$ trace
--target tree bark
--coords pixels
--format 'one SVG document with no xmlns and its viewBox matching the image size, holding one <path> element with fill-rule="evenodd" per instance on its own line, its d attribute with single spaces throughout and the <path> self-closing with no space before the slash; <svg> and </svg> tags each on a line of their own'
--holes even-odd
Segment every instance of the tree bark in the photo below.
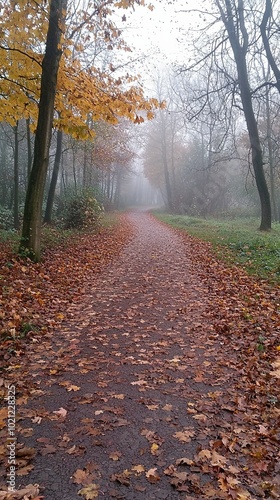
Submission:
<svg viewBox="0 0 280 500">
<path fill-rule="evenodd" d="M 271 50 L 269 40 L 266 32 L 267 28 L 268 22 L 272 15 L 272 4 L 271 0 L 266 0 L 266 5 L 261 25 L 260 24 L 260 29 L 263 42 L 268 62 L 273 72 L 276 79 L 275 86 L 280 94 L 280 70 L 276 62 Z"/>
<path fill-rule="evenodd" d="M 63 134 L 61 130 L 57 130 L 57 137 L 56 150 L 54 164 L 48 196 L 44 220 L 44 223 L 50 224 L 52 219 L 52 213 L 55 194 L 56 187 L 57 183 L 60 164 L 62 152 L 62 142 Z"/>
<path fill-rule="evenodd" d="M 14 196 L 13 211 L 14 223 L 14 227 L 17 231 L 19 228 L 19 151 L 18 128 L 18 120 L 16 124 L 13 128 L 14 134 Z"/>
<path fill-rule="evenodd" d="M 30 123 L 30 118 L 26 119 L 26 123 L 27 139 L 27 184 L 29 179 L 30 176 L 32 164 L 32 151 L 31 142 Z"/>
<path fill-rule="evenodd" d="M 273 219 L 277 221 L 277 210 L 276 206 L 275 187 L 274 163 L 273 147 L 272 142 L 272 129 L 270 111 L 269 94 L 269 90 L 270 89 L 266 88 L 266 110 L 267 132 L 267 140 L 268 148 L 269 162 L 270 184 L 270 192 L 272 208 Z"/>
<path fill-rule="evenodd" d="M 54 105 L 57 82 L 57 77 L 61 55 L 60 41 L 61 39 L 61 27 L 64 23 L 64 19 L 67 5 L 67 0 L 51 0 L 50 5 L 49 23 L 48 28 L 45 53 L 42 65 L 41 88 L 39 106 L 39 111 L 34 148 L 34 156 L 32 168 L 29 179 L 25 203 L 23 226 L 19 250 L 21 254 L 25 255 L 35 261 L 40 261 L 41 241 L 42 211 L 43 198 L 49 159 L 49 152 L 52 129 L 54 110 Z"/>
<path fill-rule="evenodd" d="M 161 111 L 160 117 L 161 115 L 161 133 L 162 145 L 161 143 L 162 151 L 162 158 L 164 170 L 165 187 L 166 191 L 167 202 L 169 211 L 172 213 L 174 212 L 173 194 L 170 179 L 170 175 L 168 166 L 167 153 L 166 128 L 166 124 L 164 116 L 162 112 Z"/>
<path fill-rule="evenodd" d="M 225 11 L 223 8 L 220 1 L 216 0 L 221 16 L 223 22 L 228 34 L 230 43 L 232 48 L 236 65 L 242 104 L 249 137 L 252 154 L 252 161 L 256 183 L 259 195 L 261 207 L 261 219 L 260 230 L 266 231 L 271 229 L 271 211 L 270 196 L 265 177 L 263 166 L 263 157 L 257 122 L 255 116 L 253 108 L 252 99 L 247 69 L 246 56 L 248 49 L 248 34 L 245 27 L 244 16 L 244 11 L 243 0 L 238 0 L 238 18 L 236 22 L 239 26 L 234 25 L 234 14 L 232 8 L 231 0 L 225 0 Z M 239 37 L 243 38 L 241 42 Z"/>
</svg>

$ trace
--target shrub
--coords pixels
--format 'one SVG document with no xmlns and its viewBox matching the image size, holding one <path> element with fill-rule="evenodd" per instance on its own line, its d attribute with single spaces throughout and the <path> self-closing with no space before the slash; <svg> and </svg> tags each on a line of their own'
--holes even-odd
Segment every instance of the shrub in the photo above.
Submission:
<svg viewBox="0 0 280 500">
<path fill-rule="evenodd" d="M 0 206 L 0 229 L 7 230 L 9 230 L 13 228 L 13 215 L 12 211 L 4 207 Z"/>
<path fill-rule="evenodd" d="M 80 192 L 69 195 L 65 198 L 64 211 L 64 225 L 65 229 L 77 229 L 81 230 L 90 228 L 94 229 L 98 227 L 100 222 L 103 209 L 102 205 L 96 198 L 91 191 L 85 190 L 80 191 Z"/>
</svg>

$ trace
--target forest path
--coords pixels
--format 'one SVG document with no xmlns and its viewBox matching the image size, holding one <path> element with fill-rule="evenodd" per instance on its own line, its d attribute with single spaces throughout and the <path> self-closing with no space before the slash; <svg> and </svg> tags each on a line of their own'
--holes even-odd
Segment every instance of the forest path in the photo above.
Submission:
<svg viewBox="0 0 280 500">
<path fill-rule="evenodd" d="M 20 403 L 19 442 L 37 450 L 31 462 L 33 467 L 28 476 L 18 475 L 17 486 L 38 483 L 44 500 L 73 500 L 81 498 L 128 499 L 239 499 L 278 498 L 271 494 L 279 487 L 273 479 L 277 449 L 273 430 L 274 407 L 269 406 L 267 395 L 258 390 L 256 396 L 250 376 L 250 370 L 258 377 L 254 364 L 256 357 L 253 352 L 249 366 L 245 366 L 245 360 L 250 357 L 249 347 L 231 336 L 240 316 L 226 317 L 226 307 L 220 296 L 221 287 L 230 307 L 240 300 L 233 286 L 231 295 L 225 288 L 225 268 L 216 264 L 211 282 L 204 278 L 204 266 L 209 267 L 207 253 L 195 255 L 198 243 L 184 238 L 146 213 L 127 214 L 135 234 L 114 263 L 95 278 L 91 288 L 81 302 L 69 307 L 63 329 L 55 336 L 47 335 L 42 345 L 36 345 L 29 363 L 29 373 L 32 389 L 25 404 Z M 240 276 L 239 288 L 246 295 L 245 280 Z M 250 394 L 243 391 L 245 383 Z"/>
</svg>

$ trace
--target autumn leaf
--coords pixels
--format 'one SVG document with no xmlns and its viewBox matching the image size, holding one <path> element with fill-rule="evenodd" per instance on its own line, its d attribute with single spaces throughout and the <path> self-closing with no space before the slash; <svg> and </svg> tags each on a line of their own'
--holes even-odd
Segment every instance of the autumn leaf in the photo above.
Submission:
<svg viewBox="0 0 280 500">
<path fill-rule="evenodd" d="M 109 458 L 113 460 L 114 461 L 118 461 L 119 459 L 122 455 L 120 452 L 116 451 L 111 453 L 110 452 Z"/>
<path fill-rule="evenodd" d="M 151 447 L 151 454 L 154 455 L 158 455 L 158 451 L 159 447 L 158 444 L 154 443 L 153 443 Z"/>
<path fill-rule="evenodd" d="M 64 416 L 65 418 L 67 414 L 67 410 L 62 407 L 58 410 L 53 411 L 53 413 L 64 418 Z"/>
<path fill-rule="evenodd" d="M 46 445 L 44 449 L 43 447 L 40 451 L 41 455 L 43 455 L 43 456 L 56 453 L 57 449 L 52 445 Z"/>
<path fill-rule="evenodd" d="M 173 406 L 171 404 L 167 404 L 165 405 L 164 405 L 162 409 L 165 411 L 169 411 L 168 412 L 172 410 Z"/>
<path fill-rule="evenodd" d="M 198 456 L 198 459 L 201 460 L 205 461 L 206 460 L 211 459 L 212 455 L 210 450 L 204 449 L 200 451 L 197 456 Z"/>
<path fill-rule="evenodd" d="M 177 439 L 182 442 L 190 442 L 192 437 L 196 434 L 195 433 L 194 430 L 190 429 L 187 429 L 183 431 L 177 431 L 173 436 Z"/>
<path fill-rule="evenodd" d="M 81 469 L 77 469 L 72 476 L 72 481 L 77 484 L 84 484 L 82 485 L 88 484 L 88 476 L 89 476 L 87 472 Z"/>
<path fill-rule="evenodd" d="M 150 483 L 157 483 L 160 479 L 160 477 L 157 471 L 157 468 L 152 468 L 148 470 L 145 475 Z"/>
<path fill-rule="evenodd" d="M 16 499 L 21 500 L 19 499 L 27 500 L 31 499 L 35 500 L 35 497 L 38 498 L 42 499 L 43 497 L 42 496 L 38 497 L 39 491 L 39 485 L 35 484 L 28 484 L 27 486 L 21 489 L 17 490 L 13 490 L 13 492 L 12 493 L 7 491 L 1 490 L 0 493 L 0 500 L 12 500 Z"/>
<path fill-rule="evenodd" d="M 137 380 L 139 381 L 135 381 L 131 382 L 131 385 L 136 385 L 138 386 L 147 385 L 147 382 L 144 380 Z"/>
<path fill-rule="evenodd" d="M 196 414 L 198 415 L 193 415 L 193 418 L 196 420 L 198 420 L 202 422 L 206 422 L 207 420 L 207 416 L 203 414 Z"/>
<path fill-rule="evenodd" d="M 75 392 L 80 390 L 80 387 L 79 387 L 75 385 L 70 385 L 67 387 L 67 391 L 75 391 Z"/>
<path fill-rule="evenodd" d="M 87 473 L 83 470 L 79 469 L 78 468 L 72 476 L 72 479 L 74 483 L 79 484 L 83 484 L 84 481 L 87 477 Z"/>
<path fill-rule="evenodd" d="M 141 465 L 135 465 L 137 466 L 133 466 L 131 469 L 131 471 L 135 472 L 138 475 L 145 471 L 145 468 Z"/>
<path fill-rule="evenodd" d="M 91 500 L 98 497 L 98 495 L 99 485 L 92 483 L 78 491 L 78 494 L 85 497 L 85 500 Z"/>
<path fill-rule="evenodd" d="M 130 477 L 132 473 L 128 470 L 127 469 L 120 473 L 114 474 L 111 476 L 111 480 L 114 481 L 115 481 L 125 486 L 129 486 L 130 484 Z"/>
<path fill-rule="evenodd" d="M 34 468 L 34 465 L 30 464 L 28 465 L 27 465 L 23 467 L 18 468 L 17 471 L 17 475 L 20 476 L 24 476 L 29 474 L 31 470 L 35 469 Z"/>
<path fill-rule="evenodd" d="M 190 465 L 188 466 L 194 465 L 194 461 L 193 460 L 186 457 L 182 457 L 182 458 L 176 460 L 176 465 Z"/>
</svg>

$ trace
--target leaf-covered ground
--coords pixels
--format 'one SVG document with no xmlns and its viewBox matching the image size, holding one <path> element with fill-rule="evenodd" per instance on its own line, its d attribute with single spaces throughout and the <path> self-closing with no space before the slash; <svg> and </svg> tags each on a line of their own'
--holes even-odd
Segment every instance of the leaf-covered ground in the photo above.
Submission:
<svg viewBox="0 0 280 500">
<path fill-rule="evenodd" d="M 52 327 L 30 338 L 23 351 L 19 349 L 9 360 L 10 369 L 3 371 L 2 393 L 7 395 L 7 384 L 17 387 L 17 497 L 0 491 L 0 499 L 18 498 L 56 500 L 104 498 L 129 499 L 256 499 L 280 497 L 279 416 L 280 339 L 279 290 L 252 279 L 239 269 L 229 269 L 213 258 L 208 244 L 169 228 L 146 213 L 128 214 L 118 228 L 111 233 L 104 252 L 115 257 L 112 262 L 95 273 L 95 263 L 89 248 L 85 254 L 68 249 L 64 262 L 71 283 L 60 284 L 56 257 L 49 261 L 57 270 L 46 279 L 46 290 L 41 286 L 41 300 L 55 301 L 56 296 L 60 305 L 50 308 Z M 7 449 L 6 412 L 2 410 L 3 491 L 6 485 Z M 54 318 L 60 314 L 60 326 Z M 25 283 L 27 271 L 22 271 Z M 71 292 L 71 302 L 65 296 Z"/>
</svg>

